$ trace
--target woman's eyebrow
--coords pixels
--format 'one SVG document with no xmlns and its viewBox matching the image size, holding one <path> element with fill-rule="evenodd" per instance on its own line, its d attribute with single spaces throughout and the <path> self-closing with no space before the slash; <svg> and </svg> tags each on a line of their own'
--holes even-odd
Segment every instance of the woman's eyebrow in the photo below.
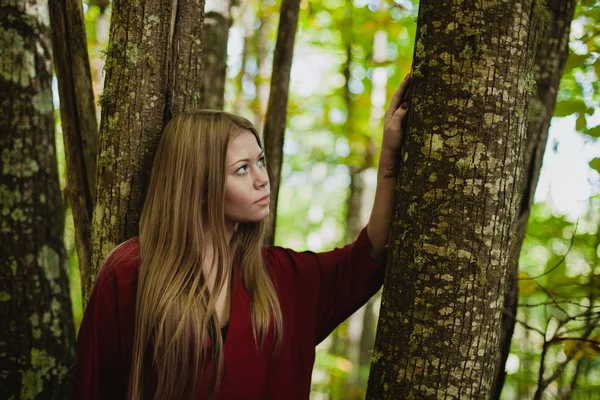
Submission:
<svg viewBox="0 0 600 400">
<path fill-rule="evenodd" d="M 250 162 L 250 159 L 246 158 L 245 158 L 237 161 L 230 165 L 233 166 L 241 162 Z M 261 158 L 264 154 L 264 150 L 263 152 L 262 150 L 256 158 L 257 159 Z"/>
</svg>

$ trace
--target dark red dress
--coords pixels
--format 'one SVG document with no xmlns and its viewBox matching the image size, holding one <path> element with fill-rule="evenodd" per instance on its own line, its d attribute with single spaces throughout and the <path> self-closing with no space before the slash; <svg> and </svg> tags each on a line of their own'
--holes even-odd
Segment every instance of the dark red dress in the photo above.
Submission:
<svg viewBox="0 0 600 400">
<path fill-rule="evenodd" d="M 275 339 L 271 331 L 261 351 L 256 350 L 251 329 L 249 294 L 241 281 L 237 265 L 235 272 L 228 333 L 224 345 L 224 369 L 221 384 L 216 398 L 220 400 L 264 400 L 268 399 L 305 400 L 309 398 L 311 375 L 315 357 L 315 346 L 378 291 L 383 281 L 384 267 L 370 257 L 370 242 L 365 228 L 354 243 L 325 253 L 298 252 L 278 247 L 263 249 L 263 259 L 270 273 L 278 295 L 283 316 L 284 330 L 281 353 L 276 357 L 271 356 Z M 84 315 L 78 338 L 75 380 L 75 399 L 125 399 L 131 361 L 135 314 L 135 306 L 139 260 L 139 241 L 135 238 L 126 242 L 113 251 L 102 268 Z"/>
</svg>

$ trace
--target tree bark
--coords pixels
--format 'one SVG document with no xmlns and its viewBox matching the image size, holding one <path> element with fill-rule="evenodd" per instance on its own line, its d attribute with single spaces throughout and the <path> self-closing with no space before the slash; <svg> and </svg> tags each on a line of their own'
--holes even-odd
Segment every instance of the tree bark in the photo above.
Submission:
<svg viewBox="0 0 600 400">
<path fill-rule="evenodd" d="M 422 399 L 443 397 L 450 399 L 481 399 L 490 397 L 498 355 L 499 333 L 507 274 L 515 238 L 513 229 L 521 199 L 520 192 L 527 124 L 526 116 L 534 80 L 531 73 L 540 18 L 535 0 L 477 3 L 462 2 L 459 7 L 452 1 L 433 2 L 429 0 L 420 2 L 406 137 L 395 170 L 398 174 L 397 197 L 379 322 L 367 395 L 367 399 Z"/>
<path fill-rule="evenodd" d="M 526 149 L 524 155 L 524 185 L 521 190 L 521 199 L 515 228 L 516 236 L 514 254 L 515 261 L 518 259 L 526 233 L 527 223 L 534 200 L 534 196 L 540 173 L 548 136 L 548 131 L 555 106 L 559 84 L 567 58 L 570 28 L 576 5 L 576 0 L 547 0 L 547 6 L 550 13 L 545 33 L 536 50 L 534 69 L 537 90 L 537 94 L 532 97 L 530 117 L 527 133 Z M 492 399 L 499 399 L 506 375 L 504 367 L 510 351 L 510 346 L 515 324 L 514 318 L 517 314 L 518 294 L 518 263 L 514 262 L 509 268 L 508 289 L 505 294 L 504 306 L 505 312 L 502 318 L 502 325 L 500 341 L 500 353 L 492 395 Z"/>
<path fill-rule="evenodd" d="M 67 192 L 72 211 L 75 228 L 75 239 L 81 279 L 88 274 L 91 250 L 90 233 L 92 214 L 95 200 L 96 160 L 98 149 L 98 134 L 93 91 L 82 6 L 80 1 L 71 0 L 49 1 L 52 36 L 53 59 L 57 77 L 60 99 L 61 121 L 67 168 Z"/>
<path fill-rule="evenodd" d="M 241 16 L 241 22 L 243 30 L 243 41 L 240 68 L 234 80 L 235 84 L 236 98 L 233 107 L 235 113 L 240 114 L 243 112 L 247 102 L 244 96 L 244 82 L 246 75 L 246 67 L 251 51 L 252 21 L 253 17 L 252 8 L 250 7 L 250 3 L 246 2 L 242 7 Z M 254 120 L 254 124 L 257 129 L 262 128 L 256 124 Z"/>
<path fill-rule="evenodd" d="M 269 169 L 271 196 L 270 211 L 271 223 L 268 241 L 271 245 L 275 239 L 276 216 L 281 167 L 283 160 L 283 145 L 287 114 L 288 94 L 295 38 L 298 21 L 300 0 L 282 0 L 276 45 L 274 53 L 270 93 L 265 120 L 264 132 L 264 142 L 265 152 L 269 165 Z"/>
<path fill-rule="evenodd" d="M 0 181 L 1 226 L 0 233 L 0 313 L 3 327 L 0 331 L 0 377 L 1 397 L 6 399 L 69 398 L 69 385 L 62 383 L 74 361 L 74 329 L 68 281 L 68 265 L 63 240 L 64 219 L 56 158 L 52 86 L 50 32 L 47 3 L 43 1 L 9 2 L 2 1 L 0 5 L 4 17 L 0 23 L 0 140 L 1 158 Z"/>
<path fill-rule="evenodd" d="M 138 234 L 138 225 L 153 159 L 162 130 L 171 117 L 185 110 L 198 107 L 201 79 L 202 32 L 204 0 L 153 0 L 140 7 L 135 2 L 117 1 L 113 2 L 110 36 L 105 65 L 106 79 L 104 91 L 101 97 L 102 115 L 100 127 L 100 145 L 97 176 L 97 194 L 92 223 L 92 255 L 90 272 L 82 289 L 87 300 L 97 272 L 105 256 L 118 244 Z"/>
<path fill-rule="evenodd" d="M 204 61 L 201 91 L 201 108 L 216 109 L 222 110 L 224 105 L 224 98 L 227 63 L 227 48 L 229 29 L 231 25 L 231 15 L 230 17 L 231 4 L 231 0 L 207 0 L 205 8 L 204 33 L 204 52 L 203 63 Z"/>
<path fill-rule="evenodd" d="M 257 126 L 264 126 L 269 97 L 270 85 L 270 74 L 268 60 L 267 38 L 269 26 L 271 22 L 270 14 L 266 8 L 264 2 L 260 2 L 257 11 L 257 16 L 260 26 L 255 31 L 254 41 L 255 41 L 258 72 L 254 78 L 256 90 L 256 96 L 253 102 L 252 106 L 255 116 Z"/>
</svg>

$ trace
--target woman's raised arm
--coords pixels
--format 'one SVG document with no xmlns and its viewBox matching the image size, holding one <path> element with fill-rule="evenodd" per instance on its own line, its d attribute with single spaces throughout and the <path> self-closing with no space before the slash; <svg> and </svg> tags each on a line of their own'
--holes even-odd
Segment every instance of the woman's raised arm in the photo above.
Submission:
<svg viewBox="0 0 600 400">
<path fill-rule="evenodd" d="M 395 93 L 385 114 L 384 131 L 378 167 L 376 192 L 373 207 L 367 227 L 367 232 L 372 245 L 371 256 L 381 262 L 384 258 L 390 230 L 395 200 L 394 191 L 397 180 L 397 171 L 403 135 L 402 122 L 406 115 L 408 106 L 405 99 L 410 79 L 408 74 Z"/>
</svg>

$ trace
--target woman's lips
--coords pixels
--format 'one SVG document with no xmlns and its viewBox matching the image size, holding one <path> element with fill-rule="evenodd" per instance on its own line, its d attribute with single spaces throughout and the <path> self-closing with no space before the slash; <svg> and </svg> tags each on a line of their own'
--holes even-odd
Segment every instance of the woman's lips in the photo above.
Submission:
<svg viewBox="0 0 600 400">
<path fill-rule="evenodd" d="M 266 195 L 264 196 L 258 200 L 255 204 L 264 205 L 268 205 L 270 202 L 269 195 Z"/>
</svg>

